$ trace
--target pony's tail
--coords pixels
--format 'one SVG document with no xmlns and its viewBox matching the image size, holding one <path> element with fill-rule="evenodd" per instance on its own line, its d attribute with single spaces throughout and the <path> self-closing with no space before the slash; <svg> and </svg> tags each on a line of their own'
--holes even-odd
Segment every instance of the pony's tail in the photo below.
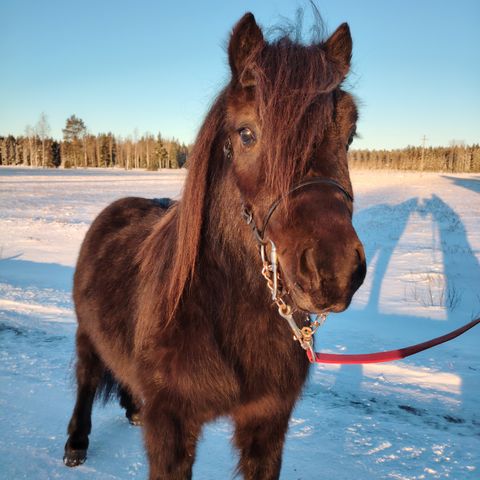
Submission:
<svg viewBox="0 0 480 480">
<path fill-rule="evenodd" d="M 104 406 L 112 400 L 119 400 L 120 398 L 121 386 L 114 376 L 110 370 L 105 369 L 102 377 L 96 391 L 95 400 L 101 402 Z"/>
</svg>

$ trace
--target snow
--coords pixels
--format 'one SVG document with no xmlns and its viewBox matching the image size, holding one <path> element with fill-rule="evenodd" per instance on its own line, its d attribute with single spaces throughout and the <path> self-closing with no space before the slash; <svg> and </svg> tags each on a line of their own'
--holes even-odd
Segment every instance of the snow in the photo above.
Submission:
<svg viewBox="0 0 480 480">
<path fill-rule="evenodd" d="M 70 294 L 73 270 L 80 243 L 91 221 L 111 200 L 130 195 L 150 197 L 178 196 L 185 176 L 185 171 L 51 170 L 0 167 L 0 479 L 146 479 L 147 469 L 140 429 L 130 426 L 116 404 L 95 408 L 88 461 L 83 466 L 68 470 L 62 463 L 66 426 L 75 400 L 72 373 L 75 325 Z M 397 363 L 359 366 L 320 365 L 313 368 L 308 383 L 292 417 L 284 457 L 281 479 L 462 479 L 480 479 L 480 418 L 477 399 L 480 388 L 480 327 L 449 343 Z M 367 278 L 347 312 L 330 316 L 317 335 L 316 348 L 324 351 L 357 353 L 401 347 L 443 334 L 480 315 L 480 175 L 353 170 L 352 177 L 356 198 L 354 222 L 365 247 L 369 266 Z M 221 419 L 205 427 L 194 469 L 195 479 L 231 478 L 237 457 L 229 442 L 232 430 L 228 419 Z"/>
</svg>

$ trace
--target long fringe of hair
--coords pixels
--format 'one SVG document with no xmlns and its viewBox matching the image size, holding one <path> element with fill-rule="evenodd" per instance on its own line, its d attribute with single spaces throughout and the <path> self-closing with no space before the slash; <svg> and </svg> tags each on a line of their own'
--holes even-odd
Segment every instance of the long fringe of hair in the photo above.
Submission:
<svg viewBox="0 0 480 480">
<path fill-rule="evenodd" d="M 326 128 L 331 120 L 334 106 L 332 93 L 342 80 L 342 76 L 333 63 L 328 60 L 321 43 L 305 46 L 295 42 L 287 37 L 283 37 L 265 48 L 253 69 L 256 73 L 259 110 L 262 126 L 263 161 L 267 186 L 280 194 L 287 193 L 296 177 L 304 174 L 308 163 L 312 158 L 315 148 L 320 146 Z"/>
<path fill-rule="evenodd" d="M 211 108 L 199 132 L 194 146 L 188 158 L 188 174 L 185 182 L 181 201 L 173 205 L 151 232 L 138 254 L 138 261 L 141 271 L 139 292 L 151 301 L 143 302 L 139 297 L 138 340 L 143 342 L 151 325 L 148 318 L 158 318 L 165 327 L 170 323 L 179 305 L 184 292 L 195 271 L 200 246 L 206 199 L 211 177 L 209 173 L 212 168 L 224 122 L 225 94 L 221 93 Z"/>
</svg>

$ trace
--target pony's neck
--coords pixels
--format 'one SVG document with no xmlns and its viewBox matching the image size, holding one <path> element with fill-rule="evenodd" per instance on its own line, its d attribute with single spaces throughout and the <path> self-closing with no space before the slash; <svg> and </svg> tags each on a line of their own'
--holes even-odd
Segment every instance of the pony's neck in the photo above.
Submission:
<svg viewBox="0 0 480 480">
<path fill-rule="evenodd" d="M 241 214 L 242 202 L 237 190 L 232 181 L 227 177 L 217 183 L 209 192 L 209 200 L 206 205 L 205 218 L 205 224 L 203 230 L 199 259 L 200 266 L 199 275 L 211 268 L 221 276 L 227 284 L 239 289 L 247 296 L 256 295 L 259 290 L 263 298 L 266 291 L 266 286 L 261 273 L 262 266 L 257 245 L 250 229 L 246 224 Z"/>
</svg>

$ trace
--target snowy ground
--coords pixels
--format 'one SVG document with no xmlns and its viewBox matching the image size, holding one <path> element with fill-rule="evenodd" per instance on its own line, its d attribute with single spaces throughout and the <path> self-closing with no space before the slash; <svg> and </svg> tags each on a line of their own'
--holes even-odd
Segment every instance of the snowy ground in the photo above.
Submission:
<svg viewBox="0 0 480 480">
<path fill-rule="evenodd" d="M 119 406 L 96 407 L 88 463 L 73 470 L 62 465 L 65 431 L 75 395 L 71 379 L 75 324 L 70 295 L 72 273 L 80 243 L 92 219 L 108 202 L 126 195 L 154 197 L 178 195 L 185 175 L 180 170 L 157 173 L 101 170 L 58 171 L 4 168 L 0 170 L 0 479 L 145 479 L 147 470 L 140 430 L 128 425 Z M 480 417 L 478 395 L 480 391 L 480 326 L 457 340 L 401 362 L 366 366 L 316 366 L 294 413 L 285 449 L 282 479 L 455 479 L 480 479 Z M 355 224 L 365 245 L 369 267 L 368 277 L 348 312 L 330 317 L 318 336 L 317 349 L 355 353 L 400 347 L 443 334 L 480 314 L 480 175 L 454 175 L 387 172 L 352 172 L 356 200 Z M 231 425 L 223 419 L 205 428 L 193 476 L 204 480 L 231 478 L 236 456 L 229 444 Z"/>
</svg>

